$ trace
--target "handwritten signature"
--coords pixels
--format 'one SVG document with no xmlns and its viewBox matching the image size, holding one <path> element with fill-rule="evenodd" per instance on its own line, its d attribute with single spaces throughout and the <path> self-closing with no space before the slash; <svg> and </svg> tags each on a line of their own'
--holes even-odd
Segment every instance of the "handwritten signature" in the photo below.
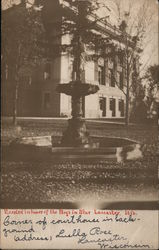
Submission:
<svg viewBox="0 0 159 250">
<path fill-rule="evenodd" d="M 80 229 L 72 229 L 74 230 L 70 233 L 66 233 L 68 232 L 64 229 L 61 229 L 59 233 L 56 236 L 56 238 L 76 238 L 77 236 L 78 240 L 77 243 L 80 244 L 88 244 L 97 243 L 97 244 L 100 248 L 101 249 L 134 249 L 132 248 L 141 249 L 148 249 L 151 247 L 147 244 L 130 244 L 127 238 L 121 235 L 117 234 L 113 234 L 111 230 L 104 230 L 99 227 L 94 227 L 90 229 L 88 233 L 80 231 L 82 230 Z M 126 241 L 126 243 L 120 243 L 124 241 Z M 93 236 L 93 238 L 89 237 L 92 236 Z M 101 237 L 104 236 L 104 238 Z"/>
</svg>

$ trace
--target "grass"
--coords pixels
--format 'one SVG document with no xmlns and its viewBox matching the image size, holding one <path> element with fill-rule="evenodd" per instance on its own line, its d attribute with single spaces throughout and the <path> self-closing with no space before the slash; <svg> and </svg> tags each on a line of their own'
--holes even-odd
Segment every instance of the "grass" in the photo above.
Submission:
<svg viewBox="0 0 159 250">
<path fill-rule="evenodd" d="M 126 200 L 143 200 L 148 201 L 153 200 L 157 200 L 157 181 L 158 161 L 157 148 L 158 144 L 157 131 L 157 127 L 137 126 L 132 126 L 127 129 L 123 126 L 99 124 L 88 122 L 89 131 L 91 135 L 110 136 L 124 137 L 139 141 L 142 145 L 143 159 L 139 160 L 122 163 L 106 162 L 108 161 L 73 163 L 69 161 L 58 163 L 47 163 L 9 162 L 3 162 L 2 169 L 2 200 L 5 202 L 33 202 L 48 203 L 60 201 L 69 201 L 73 202 L 80 201 L 85 201 L 90 199 L 98 201 L 104 201 L 113 200 L 117 201 Z M 54 120 L 56 121 L 20 121 L 20 127 L 15 129 L 8 123 L 2 124 L 2 145 L 7 144 L 17 137 L 30 136 L 51 135 L 60 136 L 65 129 L 66 125 L 66 121 Z"/>
</svg>

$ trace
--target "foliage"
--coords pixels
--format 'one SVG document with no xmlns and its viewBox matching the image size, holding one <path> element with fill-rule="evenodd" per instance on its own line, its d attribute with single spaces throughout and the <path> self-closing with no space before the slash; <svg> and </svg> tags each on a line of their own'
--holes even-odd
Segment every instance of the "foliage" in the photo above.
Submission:
<svg viewBox="0 0 159 250">
<path fill-rule="evenodd" d="M 148 95 L 149 98 L 153 101 L 155 97 L 155 91 L 156 93 L 159 87 L 159 65 L 152 65 L 154 66 L 149 66 L 149 67 L 146 72 L 144 78 L 145 79 L 146 79 L 148 85 L 147 89 Z"/>
<path fill-rule="evenodd" d="M 153 66 L 149 66 L 142 80 L 146 80 L 146 83 L 144 87 L 140 82 L 135 88 L 135 99 L 133 103 L 133 110 L 131 118 L 134 121 L 143 122 L 147 121 L 148 118 L 153 118 L 156 116 L 157 112 L 157 108 L 156 101 L 157 93 L 159 86 L 159 65 L 151 65 Z"/>
<path fill-rule="evenodd" d="M 13 122 L 15 126 L 17 122 L 16 120 L 17 112 L 17 105 L 19 89 L 19 84 L 25 80 L 28 84 L 33 74 L 34 67 L 44 61 L 45 55 L 45 48 L 41 46 L 40 40 L 41 41 L 45 39 L 44 34 L 44 28 L 42 23 L 41 14 L 35 7 L 33 4 L 29 7 L 25 5 L 27 1 L 23 0 L 20 4 L 14 5 L 7 9 L 2 11 L 2 44 L 1 48 L 2 52 L 2 80 L 5 85 L 9 79 L 10 85 L 10 90 L 12 91 L 13 101 Z"/>
<path fill-rule="evenodd" d="M 130 121 L 134 123 L 145 123 L 147 120 L 147 107 L 144 100 L 145 96 L 145 88 L 142 83 L 142 79 L 140 77 L 132 86 L 132 93 L 134 98 L 133 99 L 131 104 Z"/>
<path fill-rule="evenodd" d="M 68 51 L 71 55 L 75 57 L 77 53 L 77 45 L 79 37 L 80 37 L 79 55 L 80 53 L 82 58 L 86 48 L 83 44 L 93 44 L 91 45 L 98 44 L 102 39 L 102 35 L 96 34 L 92 31 L 95 28 L 96 24 L 101 18 L 97 17 L 94 13 L 100 6 L 97 0 L 89 1 L 90 0 L 82 1 L 77 0 L 75 1 L 65 1 L 69 3 L 69 7 L 64 6 L 60 6 L 58 10 L 60 16 L 60 12 L 63 18 L 53 21 L 53 27 L 51 27 L 51 30 L 48 30 L 48 26 L 47 22 L 45 26 L 49 33 L 48 38 L 50 38 L 50 32 L 54 33 L 51 37 L 46 45 L 52 49 L 49 54 L 49 55 L 54 56 L 58 56 L 61 52 Z M 59 43 L 59 40 L 67 34 L 71 35 L 69 43 L 67 42 Z M 48 8 L 47 3 L 44 2 L 44 8 L 42 9 Z M 94 20 L 90 20 L 89 16 L 92 16 Z M 52 32 L 54 28 L 55 32 Z M 48 10 L 47 9 L 46 14 Z"/>
<path fill-rule="evenodd" d="M 25 68 L 28 72 L 28 65 L 35 66 L 44 56 L 44 49 L 38 45 L 38 40 L 43 39 L 44 30 L 42 25 L 40 13 L 35 10 L 33 6 L 29 8 L 22 4 L 20 4 L 12 7 L 2 12 L 2 54 L 2 58 L 6 65 L 11 68 L 14 72 L 14 76 L 15 76 L 14 80 L 19 80 L 21 75 L 21 74 L 25 74 Z"/>
</svg>

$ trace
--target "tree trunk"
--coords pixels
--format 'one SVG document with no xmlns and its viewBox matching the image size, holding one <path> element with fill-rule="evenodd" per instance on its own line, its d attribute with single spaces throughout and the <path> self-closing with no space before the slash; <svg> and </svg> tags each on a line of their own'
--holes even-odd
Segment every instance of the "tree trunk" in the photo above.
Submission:
<svg viewBox="0 0 159 250">
<path fill-rule="evenodd" d="M 125 119 L 125 125 L 128 126 L 129 126 L 129 95 L 127 92 L 126 99 L 126 106 Z"/>
<path fill-rule="evenodd" d="M 17 124 L 17 109 L 18 95 L 18 84 L 16 81 L 14 94 L 13 105 L 13 125 L 16 126 Z"/>
</svg>

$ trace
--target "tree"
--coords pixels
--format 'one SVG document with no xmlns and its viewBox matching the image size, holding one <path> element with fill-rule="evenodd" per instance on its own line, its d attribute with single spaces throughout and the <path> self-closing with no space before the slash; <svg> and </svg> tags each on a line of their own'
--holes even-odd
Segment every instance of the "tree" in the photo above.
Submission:
<svg viewBox="0 0 159 250">
<path fill-rule="evenodd" d="M 140 81 L 140 68 L 139 70 L 141 54 L 143 53 L 146 46 L 147 40 L 148 29 L 150 26 L 152 18 L 152 12 L 148 1 L 142 1 L 141 5 L 136 9 L 135 5 L 131 0 L 126 3 L 120 0 L 116 0 L 114 3 L 114 9 L 117 16 L 117 23 L 121 31 L 121 36 L 120 41 L 125 45 L 121 51 L 123 58 L 123 69 L 125 77 L 125 82 L 121 89 L 121 87 L 116 78 L 116 76 L 114 73 L 114 79 L 117 85 L 125 95 L 126 101 L 125 122 L 127 126 L 129 123 L 130 113 L 131 99 L 135 97 L 134 90 L 137 89 L 137 86 Z M 126 6 L 122 6 L 125 3 Z M 115 51 L 115 46 L 114 49 Z"/>
<path fill-rule="evenodd" d="M 6 72 L 10 74 L 10 81 L 12 85 L 13 99 L 13 124 L 16 125 L 17 123 L 17 106 L 18 94 L 19 86 L 23 76 L 31 76 L 33 70 L 36 65 L 40 63 L 43 59 L 45 54 L 45 50 L 40 45 L 39 41 L 44 40 L 44 30 L 43 25 L 41 20 L 41 16 L 40 12 L 35 9 L 34 5 L 30 5 L 30 9 L 26 7 L 26 1 L 21 1 L 21 3 L 13 6 L 7 9 L 2 12 L 2 54 L 3 76 Z M 5 80 L 2 76 L 2 81 Z"/>
</svg>

